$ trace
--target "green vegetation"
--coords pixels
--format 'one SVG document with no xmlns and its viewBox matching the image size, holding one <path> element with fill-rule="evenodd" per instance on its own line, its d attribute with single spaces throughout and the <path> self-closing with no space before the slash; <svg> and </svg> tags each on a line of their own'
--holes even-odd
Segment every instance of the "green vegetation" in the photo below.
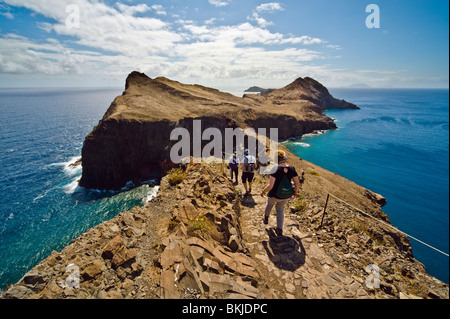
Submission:
<svg viewBox="0 0 450 319">
<path fill-rule="evenodd" d="M 300 194 L 294 199 L 292 208 L 293 207 L 295 212 L 297 213 L 305 211 L 307 207 L 307 203 L 303 195 L 301 194 Z"/>
<path fill-rule="evenodd" d="M 174 186 L 180 183 L 184 180 L 185 176 L 185 172 L 182 169 L 178 168 L 174 168 L 168 172 L 168 181 L 171 186 Z"/>
<path fill-rule="evenodd" d="M 195 218 L 193 225 L 193 229 L 195 230 L 199 230 L 204 233 L 209 231 L 210 227 L 208 224 L 208 220 L 207 220 L 206 216 L 203 216 Z"/>
</svg>

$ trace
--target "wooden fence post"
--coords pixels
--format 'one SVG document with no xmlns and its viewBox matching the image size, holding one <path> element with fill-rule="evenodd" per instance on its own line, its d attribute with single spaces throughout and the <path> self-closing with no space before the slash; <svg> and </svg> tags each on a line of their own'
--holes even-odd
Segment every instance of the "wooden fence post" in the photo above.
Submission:
<svg viewBox="0 0 450 319">
<path fill-rule="evenodd" d="M 331 195 L 327 194 L 327 196 L 325 206 L 323 212 L 322 218 L 320 226 L 320 228 L 322 227 L 325 215 L 326 215 L 326 211 L 328 203 L 329 197 Z"/>
</svg>

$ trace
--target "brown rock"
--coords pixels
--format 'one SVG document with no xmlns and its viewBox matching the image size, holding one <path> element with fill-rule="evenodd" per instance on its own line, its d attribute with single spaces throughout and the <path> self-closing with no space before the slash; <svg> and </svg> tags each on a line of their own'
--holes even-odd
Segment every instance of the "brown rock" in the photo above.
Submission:
<svg viewBox="0 0 450 319">
<path fill-rule="evenodd" d="M 104 264 L 101 260 L 95 260 L 91 263 L 81 272 L 81 276 L 82 276 L 84 280 L 88 280 L 93 279 L 102 273 L 102 269 Z"/>
<path fill-rule="evenodd" d="M 186 243 L 191 246 L 197 246 L 202 248 L 207 251 L 211 254 L 213 254 L 214 248 L 213 244 L 197 237 L 191 237 L 186 240 Z"/>
<path fill-rule="evenodd" d="M 165 248 L 161 255 L 161 259 L 160 262 L 163 269 L 167 269 L 171 267 L 172 265 L 176 263 L 180 263 L 184 260 L 185 256 L 184 252 L 183 254 L 183 249 L 181 245 L 181 241 L 177 239 L 171 238 L 165 240 L 164 243 Z"/>
<path fill-rule="evenodd" d="M 118 235 L 112 239 L 103 249 L 102 256 L 105 259 L 111 259 L 111 264 L 114 269 L 133 259 L 137 257 L 137 251 L 135 248 L 127 249 L 124 244 L 121 236 Z"/>
<path fill-rule="evenodd" d="M 175 275 L 174 271 L 170 270 L 164 270 L 161 274 L 160 284 L 161 288 L 161 294 L 164 299 L 178 299 L 180 295 L 178 290 L 175 286 Z"/>
</svg>

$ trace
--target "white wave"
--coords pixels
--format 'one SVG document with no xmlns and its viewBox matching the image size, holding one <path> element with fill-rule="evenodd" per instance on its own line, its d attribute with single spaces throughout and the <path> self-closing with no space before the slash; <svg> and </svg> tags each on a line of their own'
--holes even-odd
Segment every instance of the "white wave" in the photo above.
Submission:
<svg viewBox="0 0 450 319">
<path fill-rule="evenodd" d="M 55 187 L 51 187 L 53 188 L 50 188 L 46 190 L 41 194 L 40 194 L 36 197 L 33 199 L 33 204 L 37 202 L 35 201 L 37 201 L 43 198 L 51 191 L 55 189 Z"/>
<path fill-rule="evenodd" d="M 68 162 L 64 163 L 63 170 L 64 173 L 70 177 L 81 175 L 82 171 L 82 167 L 81 164 L 73 165 L 76 164 L 80 159 L 81 161 L 81 156 L 75 156 L 77 157 L 72 157 Z"/>
<path fill-rule="evenodd" d="M 53 163 L 48 165 L 48 167 L 62 167 L 62 171 L 67 175 L 70 177 L 72 177 L 76 175 L 81 175 L 82 170 L 82 166 L 80 164 L 76 165 L 73 164 L 76 164 L 80 159 L 81 161 L 81 156 L 74 156 L 69 160 L 65 162 L 59 162 Z"/>
<path fill-rule="evenodd" d="M 78 187 L 79 177 L 76 177 L 73 181 L 68 184 L 63 186 L 63 189 L 66 194 L 73 194 L 77 188 Z"/>
<path fill-rule="evenodd" d="M 143 199 L 143 203 L 145 204 L 149 202 L 155 197 L 156 197 L 159 189 L 159 186 L 154 186 L 156 187 L 150 188 L 150 189 L 146 196 Z"/>
<path fill-rule="evenodd" d="M 312 137 L 324 134 L 328 131 L 325 130 L 317 130 L 311 133 L 304 134 L 303 137 Z"/>
<path fill-rule="evenodd" d="M 307 143 L 303 142 L 290 142 L 293 144 L 298 145 L 302 147 L 308 148 L 312 146 L 311 145 Z"/>
<path fill-rule="evenodd" d="M 39 195 L 33 199 L 33 203 L 34 203 L 38 200 L 42 198 L 46 195 L 47 192 L 43 193 L 45 194 L 41 194 Z"/>
</svg>

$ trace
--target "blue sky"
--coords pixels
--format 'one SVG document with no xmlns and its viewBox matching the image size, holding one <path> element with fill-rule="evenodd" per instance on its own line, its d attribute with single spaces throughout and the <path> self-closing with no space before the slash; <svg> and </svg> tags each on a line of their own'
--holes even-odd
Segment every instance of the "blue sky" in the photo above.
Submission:
<svg viewBox="0 0 450 319">
<path fill-rule="evenodd" d="M 313 1 L 297 0 L 272 1 L 254 0 L 171 0 L 165 1 L 115 0 L 0 0 L 0 87 L 61 86 L 106 86 L 123 87 L 126 76 L 133 70 L 141 71 L 152 77 L 163 76 L 186 83 L 195 83 L 218 88 L 246 88 L 253 85 L 268 87 L 281 87 L 300 77 L 313 77 L 329 87 L 363 86 L 378 87 L 449 87 L 449 1 L 389 0 L 317 0 Z M 376 4 L 380 11 L 380 28 L 367 28 L 366 23 L 368 4 Z"/>
</svg>

